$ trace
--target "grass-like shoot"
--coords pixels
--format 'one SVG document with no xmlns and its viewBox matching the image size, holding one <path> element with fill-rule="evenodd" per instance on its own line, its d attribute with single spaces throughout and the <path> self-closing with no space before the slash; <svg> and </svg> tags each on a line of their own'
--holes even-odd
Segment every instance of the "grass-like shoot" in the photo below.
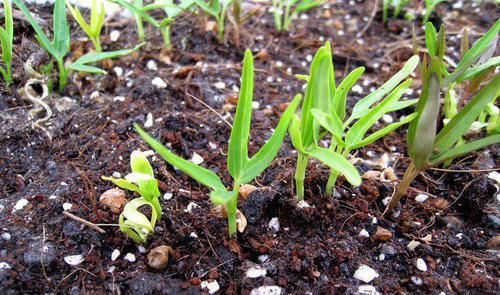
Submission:
<svg viewBox="0 0 500 295">
<path fill-rule="evenodd" d="M 412 83 L 412 79 L 407 79 L 417 66 L 419 62 L 419 57 L 415 55 L 409 59 L 399 71 L 379 88 L 357 102 L 350 116 L 346 117 L 346 100 L 348 91 L 353 87 L 364 71 L 363 67 L 355 68 L 337 87 L 333 78 L 329 80 L 331 92 L 329 98 L 331 103 L 323 108 L 313 108 L 311 112 L 316 121 L 331 134 L 330 150 L 336 152 L 346 158 L 353 150 L 361 148 L 374 142 L 414 119 L 417 114 L 412 114 L 402 119 L 398 122 L 392 123 L 368 135 L 366 134 L 373 126 L 378 121 L 386 114 L 414 105 L 418 100 L 400 100 Z M 326 187 L 326 194 L 331 195 L 340 172 L 332 168 Z M 333 65 L 329 72 L 333 73 Z"/>
<path fill-rule="evenodd" d="M 13 81 L 12 70 L 12 61 L 13 39 L 13 22 L 12 9 L 11 4 L 9 0 L 3 0 L 4 13 L 4 17 L 5 27 L 0 27 L 0 40 L 2 52 L 2 61 L 4 65 L 0 67 L 0 71 L 5 81 L 6 85 L 10 85 Z"/>
<path fill-rule="evenodd" d="M 454 159 L 491 145 L 500 143 L 500 135 L 496 132 L 483 138 L 469 141 L 464 136 L 472 125 L 491 104 L 498 100 L 500 93 L 500 74 L 493 73 L 492 67 L 496 67 L 492 60 L 491 48 L 495 49 L 500 26 L 500 21 L 497 21 L 493 27 L 468 50 L 464 53 L 461 60 L 453 72 L 449 73 L 446 67 L 444 56 L 446 47 L 445 40 L 446 36 L 444 26 L 442 26 L 438 34 L 432 24 L 427 22 L 425 40 L 429 57 L 424 60 L 421 65 L 421 70 L 423 78 L 423 88 L 417 106 L 417 117 L 410 123 L 407 138 L 408 153 L 412 160 L 394 194 L 385 209 L 384 216 L 388 216 L 406 193 L 412 181 L 422 172 L 429 168 L 434 167 L 442 163 L 449 163 Z M 438 131 L 438 123 L 440 115 L 440 99 L 444 92 L 455 83 L 480 82 L 472 89 L 477 89 L 477 93 L 461 110 L 454 113 L 448 105 L 449 121 Z M 491 73 L 493 77 L 489 78 Z"/>
<path fill-rule="evenodd" d="M 291 119 L 300 102 L 300 95 L 294 99 L 282 116 L 273 134 L 257 153 L 250 158 L 248 154 L 249 135 L 251 119 L 254 81 L 253 58 L 250 50 L 246 50 L 242 73 L 240 94 L 229 142 L 227 161 L 228 170 L 233 179 L 232 189 L 228 190 L 217 175 L 212 171 L 176 155 L 151 136 L 137 125 L 135 127 L 141 137 L 170 164 L 188 175 L 198 182 L 212 189 L 210 196 L 211 201 L 215 204 L 225 206 L 228 214 L 228 233 L 231 238 L 236 237 L 237 226 L 236 221 L 238 194 L 241 185 L 248 183 L 258 176 L 269 166 L 276 156 L 281 146 Z"/>
<path fill-rule="evenodd" d="M 156 221 L 161 219 L 162 209 L 159 200 L 160 192 L 158 186 L 158 182 L 154 175 L 153 169 L 147 158 L 147 152 L 137 150 L 132 152 L 130 162 L 132 172 L 126 175 L 125 178 L 101 177 L 104 180 L 111 181 L 116 185 L 121 188 L 138 193 L 141 197 L 128 202 L 125 206 L 123 211 L 120 216 L 119 224 L 122 231 L 133 239 L 136 243 L 141 243 L 145 241 L 147 236 L 153 231 Z M 138 208 L 146 205 L 150 206 L 152 210 L 151 220 L 148 220 L 146 216 L 138 211 Z"/>
<path fill-rule="evenodd" d="M 446 1 L 447 0 L 425 0 L 425 13 L 423 18 L 423 22 L 424 24 L 427 23 L 430 17 L 438 4 L 439 4 Z"/>
<path fill-rule="evenodd" d="M 128 49 L 106 52 L 91 52 L 82 56 L 74 62 L 65 63 L 65 56 L 69 53 L 70 47 L 70 32 L 66 14 L 66 6 L 63 0 L 56 0 L 54 5 L 53 18 L 53 26 L 52 31 L 54 32 L 53 39 L 49 40 L 48 36 L 44 32 L 33 17 L 29 10 L 21 0 L 13 0 L 15 4 L 19 7 L 26 18 L 36 32 L 36 37 L 41 45 L 54 59 L 58 65 L 59 77 L 59 91 L 63 91 L 67 84 L 69 72 L 75 71 L 99 74 L 105 74 L 105 71 L 91 64 L 105 59 L 114 58 L 127 55 L 139 48 L 141 44 L 132 49 Z"/>
<path fill-rule="evenodd" d="M 299 14 L 303 12 L 311 9 L 325 2 L 324 0 L 272 0 L 273 12 L 275 27 L 277 31 L 288 31 L 294 19 L 296 19 Z"/>
<path fill-rule="evenodd" d="M 104 24 L 106 11 L 105 13 L 104 0 L 92 0 L 91 5 L 91 12 L 90 21 L 88 24 L 78 8 L 77 6 L 73 7 L 69 1 L 70 0 L 66 0 L 66 4 L 69 10 L 76 21 L 89 38 L 93 44 L 96 51 L 100 52 L 102 49 L 100 39 L 101 32 Z"/>
<path fill-rule="evenodd" d="M 197 6 L 207 14 L 215 18 L 217 26 L 218 34 L 218 38 L 220 42 L 224 42 L 225 31 L 226 19 L 226 14 L 227 10 L 230 6 L 234 0 L 221 1 L 217 0 L 211 0 L 207 2 L 203 0 L 194 0 Z"/>
<path fill-rule="evenodd" d="M 296 190 L 296 196 L 298 201 L 304 200 L 304 184 L 305 174 L 310 157 L 314 157 L 328 166 L 334 171 L 339 174 L 343 174 L 350 183 L 357 186 L 361 183 L 361 178 L 356 168 L 343 156 L 332 149 L 323 148 L 318 145 L 319 141 L 324 134 L 320 134 L 320 124 L 314 118 L 312 109 L 329 110 L 334 102 L 335 92 L 334 74 L 330 44 L 327 42 L 325 46 L 321 47 L 317 52 L 312 62 L 310 70 L 310 75 L 304 78 L 308 81 L 300 116 L 294 115 L 290 124 L 289 131 L 293 144 L 298 152 L 295 176 Z M 345 111 L 345 104 L 343 107 Z"/>
<path fill-rule="evenodd" d="M 143 20 L 144 20 L 151 25 L 160 30 L 164 41 L 165 48 L 169 51 L 173 50 L 171 39 L 171 24 L 179 15 L 190 8 L 194 4 L 194 0 L 185 0 L 181 1 L 177 4 L 172 0 L 165 0 L 161 2 L 143 6 L 143 0 L 136 0 L 133 4 L 125 0 L 110 0 L 129 10 L 135 16 L 138 30 L 139 40 L 144 40 L 144 35 Z M 162 8 L 167 17 L 159 21 L 150 15 L 149 12 Z"/>
<path fill-rule="evenodd" d="M 392 9 L 393 11 L 393 17 L 397 18 L 401 12 L 406 6 L 410 4 L 410 0 L 383 0 L 383 22 L 386 22 L 388 18 L 389 10 Z"/>
</svg>

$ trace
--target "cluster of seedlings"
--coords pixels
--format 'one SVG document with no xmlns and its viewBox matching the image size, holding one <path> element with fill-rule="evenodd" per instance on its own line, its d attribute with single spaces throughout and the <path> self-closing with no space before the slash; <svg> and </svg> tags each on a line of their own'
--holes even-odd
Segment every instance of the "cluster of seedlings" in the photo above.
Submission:
<svg viewBox="0 0 500 295">
<path fill-rule="evenodd" d="M 304 94 L 297 94 L 289 104 L 267 142 L 251 158 L 248 153 L 254 83 L 253 57 L 250 50 L 245 51 L 242 71 L 240 92 L 227 152 L 227 170 L 233 181 L 231 185 L 223 183 L 220 177 L 210 170 L 176 155 L 136 124 L 135 129 L 145 142 L 170 164 L 188 175 L 201 184 L 211 189 L 210 198 L 213 204 L 222 206 L 227 214 L 229 236 L 235 239 L 237 231 L 237 207 L 240 188 L 260 175 L 275 159 L 288 133 L 297 154 L 295 178 L 296 197 L 298 202 L 304 201 L 304 181 L 309 159 L 315 158 L 330 168 L 330 175 L 324 191 L 326 195 L 331 195 L 339 177 L 343 176 L 352 186 L 359 186 L 362 180 L 357 169 L 350 161 L 351 153 L 380 139 L 408 123 L 407 151 L 412 161 L 383 214 L 389 216 L 418 174 L 441 163 L 447 165 L 456 158 L 500 142 L 499 110 L 495 103 L 500 95 L 500 75 L 496 72 L 500 57 L 494 56 L 500 27 L 499 20 L 487 33 L 471 46 L 466 32 L 463 37 L 461 60 L 451 72 L 444 57 L 446 49 L 446 35 L 444 26 L 437 32 L 432 23 L 425 23 L 425 49 L 419 50 L 414 32 L 414 55 L 408 59 L 401 69 L 380 87 L 357 102 L 349 114 L 347 107 L 348 94 L 364 72 L 364 67 L 355 68 L 340 83 L 336 83 L 331 46 L 328 42 L 317 51 L 311 64 L 309 74 L 296 76 L 307 83 Z M 105 74 L 103 70 L 95 66 L 96 62 L 129 54 L 141 47 L 143 42 L 134 48 L 107 52 L 102 51 L 100 37 L 105 15 L 103 0 L 92 0 L 90 23 L 86 22 L 81 12 L 64 0 L 55 0 L 51 41 L 21 0 L 13 0 L 36 32 L 36 38 L 53 59 L 44 69 L 46 75 L 50 76 L 54 62 L 58 70 L 58 89 L 63 92 L 71 71 Z M 171 24 L 183 12 L 202 12 L 215 19 L 217 35 L 222 42 L 225 37 L 226 16 L 237 29 L 253 12 L 242 15 L 241 0 L 222 1 L 184 0 L 178 1 L 168 0 L 146 5 L 141 1 L 111 0 L 132 12 L 135 17 L 139 42 L 145 41 L 144 21 L 161 31 L 166 49 L 172 50 Z M 134 151 L 131 155 L 131 173 L 122 178 L 103 177 L 121 188 L 135 192 L 141 196 L 126 204 L 119 218 L 120 230 L 138 243 L 144 243 L 162 216 L 158 183 L 147 157 L 148 152 Z M 272 0 L 275 24 L 278 31 L 288 30 L 299 13 L 322 4 L 323 0 Z M 12 10 L 10 0 L 4 0 L 5 28 L 0 28 L 3 66 L 0 70 L 7 84 L 12 83 L 12 54 L 13 32 Z M 71 62 L 64 60 L 70 50 L 70 34 L 66 13 L 67 8 L 92 42 L 95 50 Z M 415 106 L 415 112 L 373 132 L 373 126 L 386 114 Z M 418 67 L 417 75 L 422 83 L 422 90 L 419 99 L 405 100 L 403 96 L 412 85 L 413 79 L 409 78 Z M 384 0 L 384 20 L 391 6 L 397 15 L 407 1 L 394 1 Z M 425 1 L 427 7 L 426 20 L 439 1 Z M 164 18 L 159 20 L 157 10 L 163 10 Z M 477 140 L 479 133 L 488 135 Z M 418 57 L 423 50 L 423 58 Z"/>
</svg>

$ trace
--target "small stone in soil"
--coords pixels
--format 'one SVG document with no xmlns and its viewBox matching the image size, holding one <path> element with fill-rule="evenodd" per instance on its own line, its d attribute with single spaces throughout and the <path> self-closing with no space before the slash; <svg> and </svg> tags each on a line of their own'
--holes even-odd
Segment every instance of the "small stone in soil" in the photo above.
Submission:
<svg viewBox="0 0 500 295">
<path fill-rule="evenodd" d="M 8 263 L 4 262 L 0 262 L 0 269 L 11 269 L 11 267 Z"/>
<path fill-rule="evenodd" d="M 410 251 L 414 251 L 417 247 L 421 245 L 421 242 L 413 240 L 408 243 L 407 247 Z"/>
<path fill-rule="evenodd" d="M 374 235 L 373 234 L 373 239 L 376 241 L 380 241 L 384 242 L 388 241 L 393 237 L 392 232 L 379 226 L 378 226 L 376 231 Z"/>
<path fill-rule="evenodd" d="M 249 184 L 245 184 L 241 186 L 239 190 L 239 196 L 244 200 L 246 200 L 251 193 L 257 189 L 258 188 L 254 186 Z"/>
<path fill-rule="evenodd" d="M 72 209 L 73 205 L 70 203 L 67 202 L 62 205 L 64 211 L 68 211 Z"/>
<path fill-rule="evenodd" d="M 133 263 L 134 261 L 135 263 L 136 259 L 135 255 L 131 253 L 127 253 L 124 258 L 124 260 L 128 261 Z"/>
<path fill-rule="evenodd" d="M 120 31 L 118 30 L 112 30 L 110 33 L 110 40 L 111 42 L 115 42 L 119 39 L 120 35 Z"/>
<path fill-rule="evenodd" d="M 7 232 L 5 232 L 1 234 L 1 238 L 8 241 L 9 240 L 11 240 L 11 234 Z"/>
<path fill-rule="evenodd" d="M 358 236 L 360 237 L 367 238 L 369 237 L 369 233 L 364 229 L 363 229 L 359 232 Z"/>
<path fill-rule="evenodd" d="M 156 62 L 153 60 L 149 60 L 146 65 L 147 69 L 153 71 L 157 71 L 158 69 Z"/>
<path fill-rule="evenodd" d="M 201 288 L 203 289 L 207 289 L 209 294 L 213 294 L 220 290 L 220 287 L 217 281 L 215 280 L 212 280 L 208 281 L 202 281 L 200 285 Z"/>
<path fill-rule="evenodd" d="M 195 152 L 194 151 L 191 159 L 191 163 L 192 162 L 198 165 L 204 162 L 203 156 L 202 158 L 199 154 L 198 154 Z"/>
<path fill-rule="evenodd" d="M 282 290 L 281 287 L 277 286 L 260 286 L 262 287 L 255 288 L 251 290 L 250 295 L 278 295 L 282 294 Z"/>
<path fill-rule="evenodd" d="M 279 219 L 276 217 L 272 217 L 268 224 L 268 228 L 274 233 L 276 233 L 280 230 L 280 226 Z"/>
<path fill-rule="evenodd" d="M 14 206 L 14 207 L 12 212 L 15 212 L 21 210 L 27 205 L 28 205 L 29 201 L 27 199 L 21 198 L 23 199 L 18 200 Z"/>
<path fill-rule="evenodd" d="M 163 199 L 165 200 L 169 200 L 172 199 L 173 195 L 172 193 L 168 192 L 167 192 L 163 195 Z"/>
<path fill-rule="evenodd" d="M 366 265 L 362 264 L 355 272 L 354 274 L 354 278 L 362 281 L 366 283 L 370 282 L 374 279 L 379 277 L 379 275 L 375 270 L 370 267 Z"/>
<path fill-rule="evenodd" d="M 83 255 L 69 255 L 71 256 L 66 256 L 64 257 L 64 261 L 68 264 L 74 266 L 81 264 L 84 260 L 84 259 Z"/>
<path fill-rule="evenodd" d="M 193 202 L 192 202 L 188 203 L 188 204 L 185 210 L 183 211 L 186 213 L 191 213 L 193 209 L 197 208 L 198 206 L 199 208 L 199 205 Z"/>
<path fill-rule="evenodd" d="M 358 288 L 358 294 L 363 295 L 380 295 L 380 291 L 379 293 L 374 286 L 370 285 L 360 285 Z"/>
<path fill-rule="evenodd" d="M 416 265 L 417 269 L 423 272 L 426 272 L 428 270 L 427 266 L 425 262 L 422 258 L 418 258 L 416 261 Z"/>
<path fill-rule="evenodd" d="M 311 207 L 306 201 L 302 200 L 297 203 L 297 207 L 302 209 L 305 208 L 309 208 Z"/>
<path fill-rule="evenodd" d="M 251 278 L 257 278 L 266 276 L 267 272 L 267 270 L 263 268 L 257 267 L 253 267 L 249 269 L 248 269 L 245 274 L 246 274 L 246 277 Z"/>
<path fill-rule="evenodd" d="M 425 202 L 429 197 L 428 195 L 424 194 L 420 194 L 415 197 L 415 201 L 421 203 Z"/>
<path fill-rule="evenodd" d="M 169 246 L 162 245 L 155 248 L 151 250 L 147 256 L 148 264 L 151 267 L 155 269 L 161 269 L 165 268 L 168 264 L 169 259 L 169 255 L 172 253 L 173 249 Z"/>
<path fill-rule="evenodd" d="M 144 124 L 145 129 L 146 128 L 150 128 L 152 127 L 154 122 L 153 121 L 153 117 L 152 113 L 148 113 L 146 116 L 146 120 Z"/>
<path fill-rule="evenodd" d="M 158 88 L 165 88 L 167 87 L 167 83 L 164 81 L 159 77 L 155 77 L 152 81 L 152 85 Z"/>
<path fill-rule="evenodd" d="M 113 251 L 111 255 L 111 259 L 112 261 L 116 261 L 117 259 L 120 255 L 120 250 L 116 249 L 114 250 Z"/>
<path fill-rule="evenodd" d="M 421 278 L 414 276 L 413 277 L 412 275 L 411 280 L 415 285 L 419 286 L 423 284 L 423 280 Z"/>
</svg>

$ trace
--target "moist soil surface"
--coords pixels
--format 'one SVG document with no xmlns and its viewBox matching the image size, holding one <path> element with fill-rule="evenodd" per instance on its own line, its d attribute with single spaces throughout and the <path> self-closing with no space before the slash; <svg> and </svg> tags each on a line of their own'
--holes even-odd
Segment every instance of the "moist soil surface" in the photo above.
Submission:
<svg viewBox="0 0 500 295">
<path fill-rule="evenodd" d="M 446 170 L 429 170 L 418 177 L 392 217 L 381 219 L 385 199 L 390 196 L 409 163 L 405 146 L 405 130 L 400 130 L 355 153 L 359 172 L 380 171 L 384 175 L 367 179 L 355 189 L 340 177 L 333 197 L 325 197 L 324 190 L 329 170 L 316 161 L 311 161 L 306 174 L 306 206 L 298 207 L 294 198 L 294 174 L 296 154 L 288 137 L 273 164 L 251 184 L 259 188 L 237 205 L 249 222 L 246 228 L 234 241 L 227 238 L 226 221 L 212 213 L 208 190 L 158 157 L 151 158 L 162 194 L 171 193 L 174 197 L 161 199 L 164 214 L 148 244 L 139 247 L 116 227 L 118 216 L 99 202 L 100 195 L 114 186 L 100 177 L 130 173 L 129 156 L 134 149 L 150 150 L 133 130 L 132 123 L 149 124 L 147 130 L 182 157 L 191 159 L 195 153 L 203 158 L 203 165 L 221 176 L 226 185 L 232 184 L 226 168 L 225 155 L 240 84 L 239 80 L 244 49 L 251 48 L 255 57 L 255 84 L 250 153 L 255 153 L 271 134 L 287 104 L 297 92 L 303 92 L 303 83 L 294 74 L 306 74 L 315 51 L 329 39 L 332 43 L 337 82 L 355 67 L 364 66 L 366 73 L 348 97 L 349 107 L 387 80 L 412 55 L 410 22 L 393 18 L 383 25 L 380 8 L 371 20 L 374 1 L 334 1 L 300 16 L 290 32 L 278 33 L 274 30 L 272 15 L 263 7 L 240 28 L 239 39 L 230 25 L 225 44 L 220 44 L 214 33 L 205 31 L 207 17 L 184 15 L 173 24 L 174 52 L 165 53 L 159 32 L 148 28 L 147 43 L 139 52 L 101 64 L 109 75 L 72 74 L 67 88 L 61 94 L 53 93 L 45 99 L 53 113 L 48 120 L 39 120 L 47 114 L 36 105 L 23 99 L 22 89 L 31 76 L 24 68 L 28 59 L 35 70 L 48 59 L 37 45 L 30 25 L 21 19 L 15 19 L 15 82 L 12 88 L 0 89 L 0 219 L 0 287 L 2 294 L 39 294 L 52 293 L 75 294 L 208 294 L 207 284 L 218 285 L 220 294 L 263 294 L 254 289 L 264 286 L 277 286 L 286 294 L 421 294 L 494 294 L 499 291 L 498 242 L 500 219 L 496 197 L 498 184 L 490 176 L 488 171 L 499 166 L 499 144 L 457 160 Z M 500 7 L 488 2 L 460 1 L 463 5 L 441 4 L 431 19 L 436 25 L 444 23 L 448 29 L 448 55 L 452 61 L 459 61 L 460 33 L 468 27 L 471 41 L 485 32 L 499 17 Z M 102 37 L 105 51 L 133 47 L 137 41 L 133 19 L 116 16 L 107 21 Z M 166 268 L 157 271 L 147 265 L 147 251 L 161 245 L 168 245 L 174 250 Z M 72 31 L 72 60 L 91 49 L 91 44 L 70 16 Z M 377 277 L 368 284 L 353 277 L 362 264 L 376 270 Z M 63 214 L 63 205 L 70 213 L 101 226 L 106 233 L 100 233 Z M 31 7 L 40 17 L 51 24 L 51 7 Z M 81 254 L 85 261 L 76 266 L 68 265 L 64 257 Z M 412 112 L 412 108 L 392 114 L 393 121 Z M 406 96 L 417 99 L 420 81 L 416 79 L 415 90 Z M 269 223 L 275 217 L 279 223 L 279 231 L 271 229 Z M 162 89 L 151 82 L 160 77 L 166 84 Z M 121 33 L 114 43 L 109 36 L 114 29 Z M 255 269 L 265 270 L 265 274 L 253 279 Z M 33 90 L 40 92 L 45 81 L 37 82 Z M 121 252 L 117 259 L 111 259 L 114 250 Z M 136 260 L 124 258 L 129 253 L 135 255 Z M 425 194 L 430 197 L 422 202 L 420 195 Z M 410 5 L 417 12 L 422 6 Z M 388 122 L 381 122 L 374 128 L 379 128 Z M 127 191 L 127 199 L 135 197 Z"/>
</svg>

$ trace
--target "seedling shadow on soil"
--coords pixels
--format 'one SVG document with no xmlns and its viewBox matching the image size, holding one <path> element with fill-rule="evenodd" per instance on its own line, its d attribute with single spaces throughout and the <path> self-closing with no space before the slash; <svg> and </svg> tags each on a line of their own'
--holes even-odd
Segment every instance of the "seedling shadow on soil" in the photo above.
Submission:
<svg viewBox="0 0 500 295">
<path fill-rule="evenodd" d="M 118 216 L 100 203 L 100 194 L 113 187 L 100 176 L 128 171 L 131 151 L 150 149 L 132 129 L 132 123 L 153 122 L 147 130 L 183 158 L 192 159 L 195 153 L 203 159 L 202 165 L 220 175 L 225 184 L 230 183 L 225 161 L 230 128 L 222 118 L 199 101 L 203 102 L 218 113 L 234 115 L 244 48 L 251 48 L 255 57 L 255 91 L 249 154 L 253 155 L 264 143 L 294 94 L 302 91 L 303 82 L 292 75 L 307 73 L 311 58 L 325 40 L 331 40 L 337 78 L 359 66 L 366 67 L 366 76 L 349 95 L 348 108 L 393 75 L 411 55 L 411 24 L 403 19 L 390 19 L 384 26 L 380 10 L 362 37 L 357 37 L 372 12 L 373 1 L 339 1 L 306 12 L 289 32 L 277 33 L 273 26 L 273 16 L 262 9 L 242 26 L 240 49 L 229 37 L 226 46 L 219 43 L 216 35 L 205 31 L 204 17 L 178 17 L 171 30 L 174 49 L 169 55 L 162 51 L 163 42 L 160 32 L 147 28 L 148 43 L 135 53 L 101 64 L 108 75 L 73 74 L 61 95 L 54 93 L 47 101 L 53 112 L 52 116 L 38 127 L 33 126 L 30 111 L 37 107 L 30 102 L 22 102 L 5 86 L 0 87 L 0 218 L 2 222 L 0 242 L 0 288 L 9 294 L 36 293 L 70 293 L 191 294 L 207 293 L 218 288 L 220 294 L 255 294 L 261 286 L 273 286 L 285 294 L 357 294 L 363 292 L 397 293 L 493 293 L 498 287 L 497 255 L 500 220 L 498 216 L 497 186 L 488 169 L 498 166 L 499 145 L 457 161 L 446 170 L 430 170 L 414 181 L 408 198 L 403 200 L 395 216 L 384 220 L 380 216 L 395 187 L 390 168 L 399 180 L 410 163 L 405 150 L 405 129 L 395 132 L 355 154 L 360 160 L 356 165 L 361 174 L 376 170 L 356 189 L 340 176 L 332 197 L 326 197 L 323 190 L 330 170 L 314 159 L 309 164 L 305 185 L 306 202 L 296 206 L 293 183 L 296 154 L 288 137 L 272 165 L 252 183 L 259 187 L 237 205 L 248 221 L 246 229 L 235 241 L 227 238 L 226 221 L 212 212 L 207 190 L 159 158 L 149 158 L 159 182 L 163 215 L 147 245 L 137 246 L 116 227 Z M 499 6 L 488 2 L 475 7 L 465 1 L 463 7 L 455 8 L 446 2 L 437 8 L 437 15 L 451 28 L 472 27 L 480 35 L 494 23 L 500 14 Z M 29 24 L 21 19 L 15 19 L 13 68 L 21 69 L 30 56 L 35 67 L 45 63 L 49 58 L 40 50 Z M 102 37 L 103 51 L 135 47 L 137 39 L 134 20 L 114 16 L 105 25 Z M 148 265 L 147 252 L 162 244 L 173 248 L 167 267 L 157 271 Z M 72 31 L 72 59 L 80 56 L 93 46 L 69 16 Z M 65 210 L 104 229 L 104 234 L 62 214 Z M 15 74 L 13 88 L 22 89 L 29 76 L 22 71 Z M 50 24 L 52 7 L 31 8 Z M 459 38 L 448 43 L 451 58 L 458 59 Z M 393 114 L 395 121 L 412 111 L 402 110 Z M 109 36 L 115 29 L 121 34 L 114 43 Z M 152 85 L 154 78 L 161 78 L 166 85 Z M 417 90 L 407 98 L 418 98 Z"/>
</svg>

